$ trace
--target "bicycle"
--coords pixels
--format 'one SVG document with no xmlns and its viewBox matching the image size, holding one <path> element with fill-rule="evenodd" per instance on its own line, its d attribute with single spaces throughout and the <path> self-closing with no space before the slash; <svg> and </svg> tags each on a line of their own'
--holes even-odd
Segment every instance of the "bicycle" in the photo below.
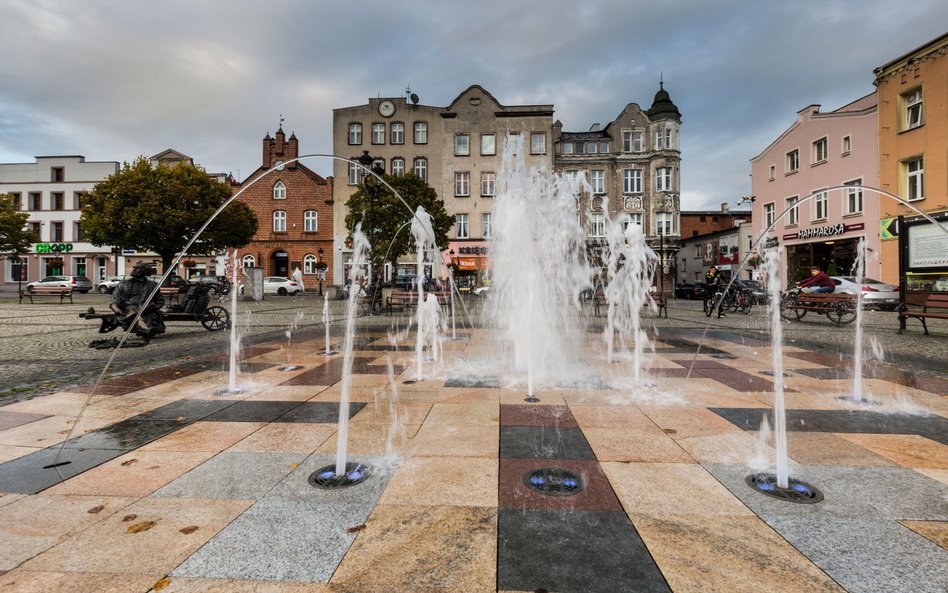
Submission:
<svg viewBox="0 0 948 593">
<path fill-rule="evenodd" d="M 725 301 L 729 306 L 729 310 L 732 312 L 740 312 L 744 314 L 748 314 L 753 304 L 753 298 L 746 290 L 736 289 L 731 289 L 732 296 Z"/>
<path fill-rule="evenodd" d="M 703 302 L 703 309 L 706 316 L 711 317 L 716 307 L 718 310 L 720 315 L 724 308 L 723 301 L 725 295 L 718 286 L 712 294 L 707 293 Z"/>
</svg>

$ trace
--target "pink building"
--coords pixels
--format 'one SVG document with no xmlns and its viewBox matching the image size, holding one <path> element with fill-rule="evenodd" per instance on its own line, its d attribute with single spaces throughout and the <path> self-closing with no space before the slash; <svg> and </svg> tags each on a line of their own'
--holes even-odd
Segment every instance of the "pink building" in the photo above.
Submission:
<svg viewBox="0 0 948 593">
<path fill-rule="evenodd" d="M 847 185 L 879 187 L 877 97 L 874 92 L 832 112 L 821 113 L 818 105 L 810 105 L 798 112 L 796 121 L 761 153 L 752 159 L 753 231 L 756 238 L 776 220 L 774 227 L 767 237 L 767 246 L 783 245 L 786 249 L 786 267 L 781 276 L 791 282 L 809 276 L 808 267 L 817 264 L 832 275 L 850 275 L 856 256 L 858 240 L 864 238 L 867 245 L 866 276 L 878 278 L 880 274 L 879 196 L 875 192 L 852 189 L 819 190 Z"/>
</svg>

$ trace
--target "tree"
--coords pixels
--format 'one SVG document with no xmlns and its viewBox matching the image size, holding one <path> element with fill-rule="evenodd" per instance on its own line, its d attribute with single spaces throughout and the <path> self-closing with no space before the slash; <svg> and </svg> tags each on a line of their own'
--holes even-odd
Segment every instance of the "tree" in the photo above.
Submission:
<svg viewBox="0 0 948 593">
<path fill-rule="evenodd" d="M 414 240 L 410 231 L 410 221 L 419 205 L 431 216 L 437 247 L 442 251 L 448 247 L 448 232 L 454 223 L 454 218 L 445 211 L 443 203 L 438 197 L 436 191 L 424 181 L 412 173 L 398 176 L 386 175 L 383 179 L 400 194 L 405 203 L 373 177 L 369 175 L 347 202 L 348 212 L 345 221 L 347 229 L 352 233 L 358 223 L 362 222 L 362 230 L 372 242 L 370 258 L 376 266 L 386 260 L 395 266 L 399 258 L 415 249 Z"/>
<path fill-rule="evenodd" d="M 28 252 L 32 243 L 37 242 L 38 238 L 34 232 L 26 227 L 29 214 L 18 210 L 14 201 L 14 196 L 7 194 L 0 194 L 0 253 L 9 253 L 11 258 L 18 258 L 19 254 Z"/>
<path fill-rule="evenodd" d="M 164 271 L 168 269 L 176 256 L 218 208 L 231 196 L 232 190 L 193 165 L 184 163 L 171 167 L 160 165 L 154 168 L 143 156 L 131 164 L 125 163 L 122 169 L 96 185 L 85 198 L 80 221 L 88 241 L 97 246 L 113 246 L 155 252 L 161 257 Z M 257 215 L 245 204 L 236 200 L 228 205 L 199 237 L 192 248 L 194 253 L 207 254 L 225 248 L 239 248 L 249 243 L 257 229 Z"/>
</svg>

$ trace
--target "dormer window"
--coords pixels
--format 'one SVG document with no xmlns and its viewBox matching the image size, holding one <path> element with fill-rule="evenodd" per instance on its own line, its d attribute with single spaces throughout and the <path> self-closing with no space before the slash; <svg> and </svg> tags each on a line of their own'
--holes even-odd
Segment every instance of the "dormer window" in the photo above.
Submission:
<svg viewBox="0 0 948 593">
<path fill-rule="evenodd" d="M 286 188 L 285 184 L 281 181 L 277 181 L 273 188 L 273 199 L 280 200 L 286 199 Z"/>
</svg>

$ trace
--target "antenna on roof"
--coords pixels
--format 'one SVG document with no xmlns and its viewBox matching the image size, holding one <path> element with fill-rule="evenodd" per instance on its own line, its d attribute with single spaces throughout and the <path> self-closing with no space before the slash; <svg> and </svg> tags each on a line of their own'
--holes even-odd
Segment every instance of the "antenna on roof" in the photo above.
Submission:
<svg viewBox="0 0 948 593">
<path fill-rule="evenodd" d="M 285 120 L 285 119 L 281 112 L 279 119 L 279 128 L 277 129 L 282 129 L 282 126 Z"/>
<path fill-rule="evenodd" d="M 663 88 L 663 71 L 660 71 L 660 88 Z"/>
</svg>

